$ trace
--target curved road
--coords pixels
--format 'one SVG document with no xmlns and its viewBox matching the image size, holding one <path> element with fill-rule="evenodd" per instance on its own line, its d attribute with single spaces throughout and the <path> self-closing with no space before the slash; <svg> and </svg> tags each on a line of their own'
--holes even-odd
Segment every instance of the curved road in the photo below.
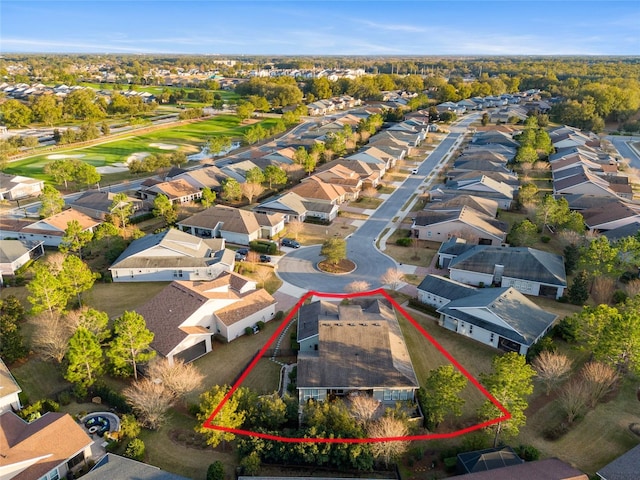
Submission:
<svg viewBox="0 0 640 480">
<path fill-rule="evenodd" d="M 626 136 L 607 136 L 606 138 L 610 141 L 621 155 L 629 160 L 631 168 L 632 167 L 640 169 L 640 155 L 633 149 L 629 145 L 632 141 L 636 142 L 640 141 L 640 137 Z"/>
<path fill-rule="evenodd" d="M 385 230 L 407 202 L 434 169 L 442 167 L 443 158 L 453 149 L 456 142 L 466 131 L 469 125 L 477 118 L 478 114 L 471 114 L 450 128 L 451 132 L 418 167 L 418 174 L 410 175 L 390 196 L 347 240 L 347 257 L 356 263 L 357 267 L 352 273 L 343 275 L 333 275 L 320 272 L 315 265 L 322 259 L 319 245 L 292 250 L 278 262 L 277 274 L 283 281 L 307 290 L 331 293 L 344 292 L 346 285 L 354 281 L 367 281 L 372 289 L 381 287 L 380 277 L 390 268 L 398 266 L 395 261 L 378 250 L 375 245 L 378 236 Z"/>
</svg>

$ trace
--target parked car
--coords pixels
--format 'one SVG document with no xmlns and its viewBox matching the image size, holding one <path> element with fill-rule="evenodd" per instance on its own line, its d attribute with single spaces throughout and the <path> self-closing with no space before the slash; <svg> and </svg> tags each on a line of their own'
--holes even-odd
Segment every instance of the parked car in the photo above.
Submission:
<svg viewBox="0 0 640 480">
<path fill-rule="evenodd" d="M 242 254 L 238 252 L 236 252 L 235 255 L 235 260 L 238 261 L 242 261 L 246 260 L 246 255 Z"/>
<path fill-rule="evenodd" d="M 281 243 L 282 247 L 283 246 L 294 248 L 299 248 L 300 246 L 299 242 L 296 241 L 292 239 L 286 238 L 282 238 Z"/>
<path fill-rule="evenodd" d="M 418 169 L 417 168 L 413 168 L 415 169 L 412 169 L 411 173 L 413 174 L 417 174 L 418 173 Z"/>
<path fill-rule="evenodd" d="M 270 256 L 266 255 L 260 255 L 260 262 L 265 263 L 270 263 L 272 259 L 271 258 Z"/>
<path fill-rule="evenodd" d="M 236 253 L 240 254 L 245 256 L 248 255 L 249 249 L 247 248 L 241 248 L 237 250 L 236 249 Z"/>
</svg>

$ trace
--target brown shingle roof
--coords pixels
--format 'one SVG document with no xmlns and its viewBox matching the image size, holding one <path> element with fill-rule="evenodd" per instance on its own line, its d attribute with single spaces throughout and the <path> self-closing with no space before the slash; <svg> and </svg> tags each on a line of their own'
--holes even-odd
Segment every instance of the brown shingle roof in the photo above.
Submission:
<svg viewBox="0 0 640 480">
<path fill-rule="evenodd" d="M 216 311 L 215 314 L 226 326 L 230 326 L 242 320 L 248 316 L 267 307 L 276 303 L 275 299 L 264 289 L 250 291 L 238 301 L 221 309 Z"/>
<path fill-rule="evenodd" d="M 0 418 L 0 468 L 22 462 L 35 462 L 16 476 L 10 477 L 14 480 L 29 480 L 38 479 L 58 465 L 64 462 L 93 443 L 91 439 L 69 414 L 50 412 L 35 420 L 30 423 L 25 422 L 12 412 L 5 412 Z"/>
</svg>

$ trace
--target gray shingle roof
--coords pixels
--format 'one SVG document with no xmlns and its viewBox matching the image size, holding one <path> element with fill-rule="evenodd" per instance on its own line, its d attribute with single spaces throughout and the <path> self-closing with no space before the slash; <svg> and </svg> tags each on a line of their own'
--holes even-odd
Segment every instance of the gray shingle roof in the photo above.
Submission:
<svg viewBox="0 0 640 480">
<path fill-rule="evenodd" d="M 187 478 L 161 470 L 157 467 L 146 464 L 110 453 L 107 453 L 88 473 L 83 476 L 86 480 L 102 480 L 106 479 L 113 480 L 188 480 Z"/>
<path fill-rule="evenodd" d="M 513 288 L 495 288 L 479 289 L 475 294 L 454 300 L 437 310 L 441 313 L 478 326 L 524 345 L 531 345 L 555 320 L 558 316 L 543 310 Z M 494 321 L 488 321 L 489 317 Z"/>
<path fill-rule="evenodd" d="M 438 275 L 427 275 L 418 287 L 418 289 L 450 300 L 453 300 L 466 297 L 477 292 L 477 288 L 463 284 Z"/>
<path fill-rule="evenodd" d="M 373 305 L 339 305 L 339 319 L 318 320 L 319 344 L 318 351 L 300 354 L 298 358 L 298 388 L 343 388 L 418 387 L 419 385 L 401 331 L 393 310 L 390 305 L 381 300 L 375 300 Z"/>
<path fill-rule="evenodd" d="M 478 245 L 473 248 L 461 254 L 450 262 L 449 268 L 488 274 L 493 274 L 495 265 L 504 265 L 503 276 L 554 285 L 565 286 L 567 285 L 563 256 L 525 247 L 507 247 Z"/>
<path fill-rule="evenodd" d="M 640 469 L 640 445 L 636 446 L 624 454 L 605 466 L 596 473 L 605 480 L 637 480 Z"/>
</svg>

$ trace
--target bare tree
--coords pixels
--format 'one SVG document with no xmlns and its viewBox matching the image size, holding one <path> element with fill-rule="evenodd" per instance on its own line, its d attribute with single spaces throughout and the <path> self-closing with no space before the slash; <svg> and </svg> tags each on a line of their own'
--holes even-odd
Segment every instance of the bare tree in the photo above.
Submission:
<svg viewBox="0 0 640 480">
<path fill-rule="evenodd" d="M 255 273 L 254 273 L 257 278 L 259 281 L 262 288 L 265 288 L 266 281 L 271 277 L 273 271 L 270 267 L 261 266 L 256 269 Z"/>
<path fill-rule="evenodd" d="M 560 241 L 563 246 L 574 245 L 582 245 L 584 240 L 584 236 L 579 233 L 571 230 L 564 229 L 559 232 L 558 237 Z"/>
<path fill-rule="evenodd" d="M 544 161 L 537 161 L 533 163 L 532 168 L 534 171 L 538 172 L 542 172 L 550 170 L 550 165 L 548 162 Z M 523 166 L 524 168 L 524 163 Z"/>
<path fill-rule="evenodd" d="M 187 394 L 201 388 L 204 377 L 196 367 L 192 363 L 186 364 L 182 359 L 174 359 L 172 365 L 167 358 L 159 358 L 157 357 L 148 364 L 147 376 L 155 383 L 160 383 L 174 398 L 182 398 Z"/>
<path fill-rule="evenodd" d="M 363 196 L 368 198 L 372 198 L 376 197 L 378 193 L 377 189 L 372 186 L 368 186 L 368 187 L 361 191 Z"/>
<path fill-rule="evenodd" d="M 596 304 L 608 304 L 611 302 L 615 288 L 615 281 L 612 277 L 602 276 L 597 276 L 593 279 L 591 289 L 591 295 Z"/>
<path fill-rule="evenodd" d="M 44 312 L 31 318 L 30 321 L 34 326 L 34 334 L 32 340 L 32 344 L 35 351 L 41 356 L 46 359 L 53 360 L 58 363 L 61 363 L 67 351 L 70 338 L 73 336 L 74 329 L 70 328 L 68 322 L 58 313 L 51 314 Z"/>
<path fill-rule="evenodd" d="M 634 279 L 630 281 L 625 285 L 625 290 L 629 297 L 634 297 L 639 294 L 640 294 L 640 279 Z"/>
<path fill-rule="evenodd" d="M 357 292 L 361 292 L 366 291 L 370 289 L 370 284 L 363 280 L 361 281 L 355 281 L 351 282 L 345 286 L 345 292 L 352 293 Z"/>
<path fill-rule="evenodd" d="M 420 240 L 418 236 L 412 236 L 411 239 L 411 245 L 413 252 L 413 254 L 411 258 L 414 260 L 418 260 L 420 258 L 419 254 L 420 250 Z"/>
<path fill-rule="evenodd" d="M 406 437 L 408 433 L 408 429 L 405 422 L 397 418 L 387 416 L 381 418 L 376 421 L 371 423 L 367 429 L 369 437 L 374 438 L 397 438 Z M 371 442 L 371 451 L 375 458 L 381 460 L 388 466 L 391 461 L 396 459 L 405 453 L 409 445 L 409 441 L 395 440 Z"/>
<path fill-rule="evenodd" d="M 253 203 L 253 199 L 261 194 L 265 189 L 262 184 L 250 182 L 245 182 L 240 184 L 241 190 L 243 195 L 248 199 L 249 203 Z"/>
<path fill-rule="evenodd" d="M 372 397 L 367 395 L 354 395 L 349 397 L 348 406 L 351 413 L 356 420 L 364 424 L 368 424 L 373 418 L 377 409 L 380 405 L 380 402 Z"/>
<path fill-rule="evenodd" d="M 299 220 L 295 219 L 290 221 L 287 225 L 287 231 L 288 235 L 292 237 L 296 240 L 297 240 L 299 235 L 304 229 L 304 223 Z"/>
<path fill-rule="evenodd" d="M 603 363 L 597 362 L 588 362 L 583 368 L 581 372 L 581 376 L 585 383 L 589 394 L 589 404 L 592 408 L 605 397 L 609 393 L 614 389 L 618 379 L 618 375 L 614 368 Z"/>
<path fill-rule="evenodd" d="M 162 383 L 156 383 L 148 378 L 135 382 L 130 386 L 124 389 L 123 394 L 131 406 L 137 417 L 144 426 L 152 430 L 158 429 L 166 420 L 166 416 L 167 412 L 174 402 L 174 398 L 169 394 Z"/>
<path fill-rule="evenodd" d="M 260 256 L 257 252 L 253 251 L 249 251 L 246 257 L 246 261 L 254 264 L 258 263 L 260 260 Z"/>
<path fill-rule="evenodd" d="M 589 393 L 585 382 L 578 379 L 570 382 L 562 389 L 558 398 L 558 401 L 562 410 L 566 416 L 567 422 L 571 424 L 577 418 L 585 414 L 587 409 L 587 405 L 589 401 Z"/>
<path fill-rule="evenodd" d="M 62 267 L 65 257 L 64 253 L 56 252 L 47 256 L 45 263 L 49 266 L 49 269 L 53 275 L 57 275 L 62 269 Z"/>
<path fill-rule="evenodd" d="M 536 370 L 538 374 L 537 378 L 546 386 L 546 394 L 549 395 L 550 391 L 557 385 L 564 380 L 571 370 L 572 364 L 571 360 L 565 355 L 549 351 L 543 351 L 533 360 L 533 366 Z"/>
<path fill-rule="evenodd" d="M 404 277 L 404 275 L 396 268 L 390 267 L 380 278 L 381 283 L 388 285 L 394 290 L 398 289 Z"/>
</svg>

